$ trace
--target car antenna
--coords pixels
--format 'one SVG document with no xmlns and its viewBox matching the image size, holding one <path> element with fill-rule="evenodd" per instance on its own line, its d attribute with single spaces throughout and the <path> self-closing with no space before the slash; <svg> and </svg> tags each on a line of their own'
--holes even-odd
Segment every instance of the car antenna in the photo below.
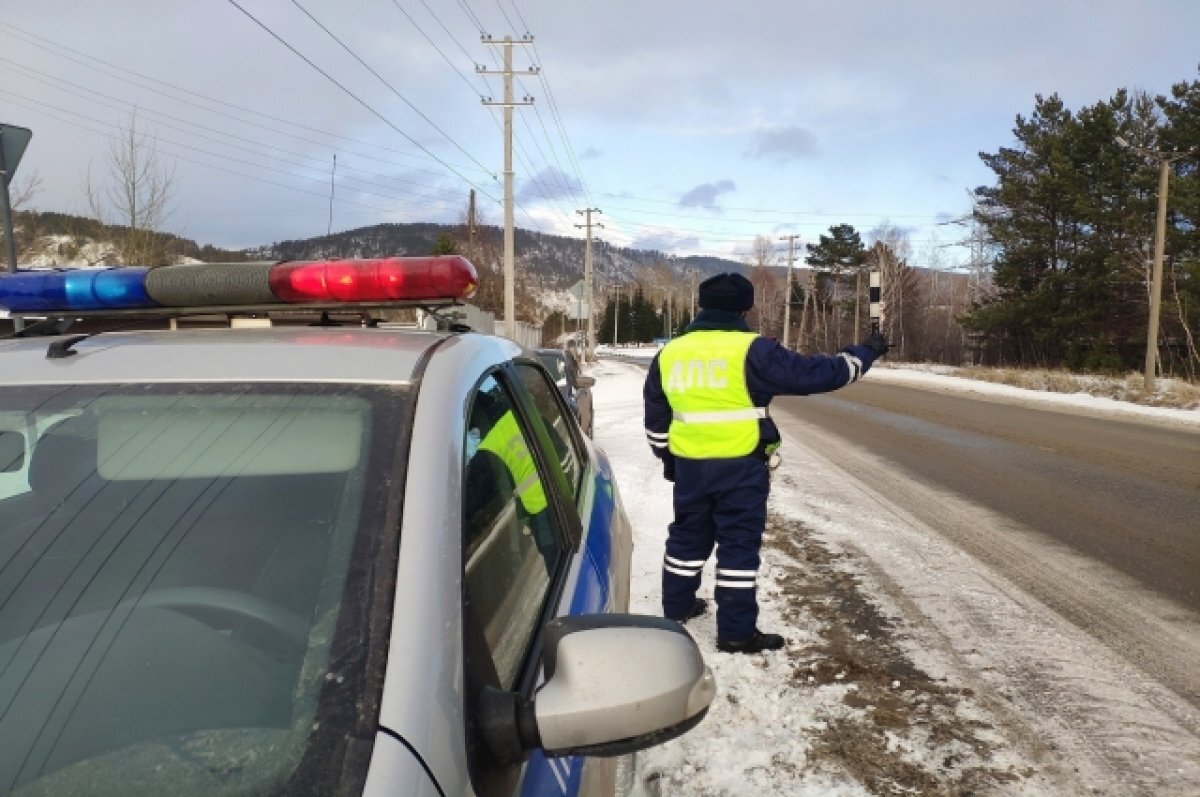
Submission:
<svg viewBox="0 0 1200 797">
<path fill-rule="evenodd" d="M 75 344 L 92 336 L 89 334 L 80 334 L 54 340 L 50 343 L 46 355 L 46 359 L 60 359 L 69 357 L 79 353 L 71 349 Z"/>
</svg>

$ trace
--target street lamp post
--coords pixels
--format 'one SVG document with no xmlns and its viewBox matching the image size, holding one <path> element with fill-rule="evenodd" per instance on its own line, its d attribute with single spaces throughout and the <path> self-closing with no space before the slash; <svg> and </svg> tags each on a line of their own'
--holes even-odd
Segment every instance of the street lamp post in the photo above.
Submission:
<svg viewBox="0 0 1200 797">
<path fill-rule="evenodd" d="M 1155 388 L 1158 337 L 1161 306 L 1161 291 L 1163 263 L 1165 247 L 1166 221 L 1170 166 L 1173 162 L 1195 154 L 1197 150 L 1193 149 L 1181 152 L 1165 152 L 1132 145 L 1120 136 L 1116 136 L 1117 144 L 1136 152 L 1159 164 L 1159 173 L 1155 247 L 1151 278 L 1149 317 L 1144 370 L 1144 390 L 1151 394 Z"/>
</svg>

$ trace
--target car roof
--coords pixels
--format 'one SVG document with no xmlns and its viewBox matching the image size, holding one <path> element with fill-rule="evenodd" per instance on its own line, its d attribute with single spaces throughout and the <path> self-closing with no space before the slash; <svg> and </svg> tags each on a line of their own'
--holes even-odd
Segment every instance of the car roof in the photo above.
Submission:
<svg viewBox="0 0 1200 797">
<path fill-rule="evenodd" d="M 37 337 L 0 341 L 0 384 L 110 383 L 117 382 L 335 382 L 404 384 L 420 376 L 423 361 L 449 337 L 471 347 L 494 348 L 497 360 L 514 356 L 520 349 L 513 343 L 489 336 L 375 328 L 337 327 L 277 327 L 258 329 L 198 329 L 104 333 L 82 338 L 69 347 L 69 357 L 47 358 L 50 345 L 66 337 Z"/>
</svg>

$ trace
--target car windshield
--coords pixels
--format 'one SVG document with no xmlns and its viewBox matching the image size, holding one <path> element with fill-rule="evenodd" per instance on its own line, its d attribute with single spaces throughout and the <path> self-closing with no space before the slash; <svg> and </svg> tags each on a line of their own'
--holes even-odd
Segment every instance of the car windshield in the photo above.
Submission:
<svg viewBox="0 0 1200 797">
<path fill-rule="evenodd" d="M 0 487 L 0 791 L 19 795 L 218 794 L 329 793 L 313 779 L 338 781 L 337 746 L 351 735 L 362 696 L 362 595 L 371 593 L 353 563 L 375 556 L 390 479 L 371 470 L 391 467 L 400 430 L 395 419 L 411 403 L 405 388 L 273 385 L 90 386 L 0 388 L 0 431 L 26 440 L 29 455 L 9 458 Z"/>
</svg>

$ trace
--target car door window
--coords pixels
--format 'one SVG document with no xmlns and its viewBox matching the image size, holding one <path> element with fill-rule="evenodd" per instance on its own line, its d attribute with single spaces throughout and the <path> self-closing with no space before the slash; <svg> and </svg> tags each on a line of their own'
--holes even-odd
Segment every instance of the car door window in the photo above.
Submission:
<svg viewBox="0 0 1200 797">
<path fill-rule="evenodd" d="M 541 370 L 532 365 L 518 364 L 516 369 L 522 384 L 532 398 L 538 413 L 547 428 L 558 464 L 572 491 L 572 498 L 578 498 L 583 457 L 577 438 L 572 432 L 573 418 L 565 411 L 554 387 Z"/>
<path fill-rule="evenodd" d="M 467 597 L 484 634 L 502 688 L 512 688 L 542 613 L 562 553 L 562 539 L 550 500 L 550 487 L 541 476 L 531 445 L 532 437 L 518 414 L 511 392 L 493 375 L 483 380 L 471 404 L 465 444 L 464 503 L 464 550 Z"/>
</svg>

